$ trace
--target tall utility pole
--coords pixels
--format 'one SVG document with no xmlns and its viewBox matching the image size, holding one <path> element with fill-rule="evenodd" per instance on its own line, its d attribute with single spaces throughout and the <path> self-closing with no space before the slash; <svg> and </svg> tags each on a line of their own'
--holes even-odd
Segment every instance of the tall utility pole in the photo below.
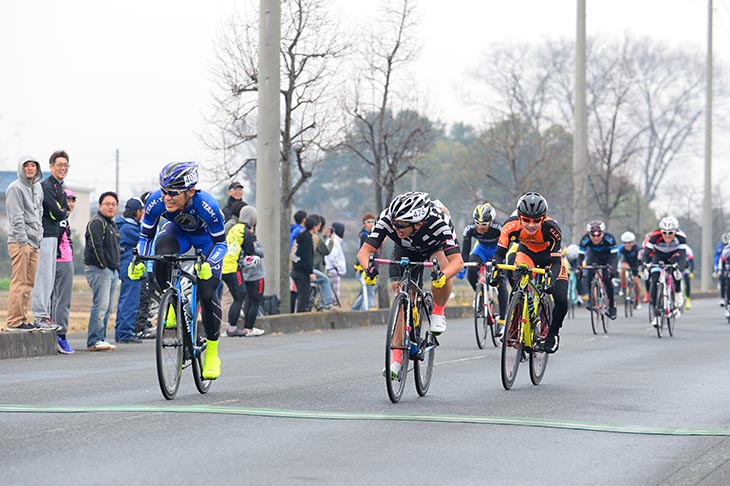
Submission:
<svg viewBox="0 0 730 486">
<path fill-rule="evenodd" d="M 573 218 L 570 227 L 570 237 L 572 241 L 578 241 L 580 225 L 584 223 L 586 219 L 585 208 L 587 204 L 586 197 L 587 133 L 586 95 L 586 0 L 577 0 L 576 39 L 575 82 L 574 132 L 573 137 Z"/>
<path fill-rule="evenodd" d="M 712 112 L 713 48 L 712 44 L 713 30 L 713 0 L 708 0 L 708 17 L 706 75 L 706 97 L 705 120 L 705 155 L 704 178 L 704 198 L 703 203 L 701 248 L 702 252 L 701 265 L 701 290 L 706 291 L 710 290 L 711 280 L 710 275 L 713 261 L 712 242 L 713 224 L 711 184 L 712 148 Z"/>
<path fill-rule="evenodd" d="M 119 158 L 120 153 L 118 147 L 115 152 L 115 191 L 118 196 L 119 194 L 119 162 L 120 156 Z"/>
<path fill-rule="evenodd" d="M 288 238 L 281 236 L 281 217 L 280 136 L 280 5 L 279 0 L 260 0 L 258 106 L 256 182 L 256 204 L 259 215 L 258 237 L 266 251 L 266 293 L 282 297 L 285 290 L 288 297 L 288 280 L 282 285 L 288 264 L 287 260 L 282 260 L 282 246 L 285 242 L 288 255 Z M 287 267 L 282 270 L 282 263 Z"/>
</svg>

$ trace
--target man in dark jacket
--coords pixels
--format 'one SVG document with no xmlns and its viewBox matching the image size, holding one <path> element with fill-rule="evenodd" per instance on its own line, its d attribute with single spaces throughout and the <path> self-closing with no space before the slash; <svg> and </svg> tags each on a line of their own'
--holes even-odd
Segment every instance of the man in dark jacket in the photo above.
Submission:
<svg viewBox="0 0 730 486">
<path fill-rule="evenodd" d="M 233 214 L 237 215 L 239 214 L 232 211 L 232 205 L 237 201 L 241 201 L 245 207 L 248 204 L 242 199 L 244 192 L 244 186 L 240 182 L 234 181 L 229 186 L 227 203 L 223 208 L 224 217 L 224 221 L 228 221 L 232 216 Z"/>
<path fill-rule="evenodd" d="M 58 150 L 51 155 L 49 161 L 51 174 L 40 184 L 43 190 L 43 211 L 42 218 L 43 234 L 36 273 L 35 282 L 32 292 L 32 305 L 31 309 L 34 315 L 36 326 L 48 329 L 61 330 L 59 326 L 51 320 L 52 306 L 52 299 L 56 270 L 56 261 L 61 222 L 65 223 L 70 213 L 66 197 L 63 188 L 63 181 L 67 175 L 69 167 L 69 156 L 64 150 Z"/>
<path fill-rule="evenodd" d="M 316 231 L 319 221 L 309 217 L 305 222 L 305 230 L 298 234 L 295 240 L 296 248 L 293 252 L 292 257 L 292 267 L 291 276 L 296 285 L 297 289 L 296 312 L 309 312 L 311 308 L 309 304 L 310 290 L 310 282 L 315 280 L 313 262 L 314 252 L 313 239 L 313 235 Z"/>
<path fill-rule="evenodd" d="M 100 210 L 89 221 L 86 228 L 85 236 L 84 267 L 86 279 L 92 290 L 93 297 L 89 320 L 87 336 L 87 346 L 89 351 L 102 351 L 113 350 L 117 347 L 106 342 L 106 331 L 109 318 L 113 309 L 113 297 L 116 292 L 120 262 L 120 238 L 118 229 L 113 219 L 117 212 L 118 200 L 116 193 L 109 191 L 101 194 L 98 201 Z"/>
<path fill-rule="evenodd" d="M 121 281 L 115 326 L 115 342 L 120 343 L 142 343 L 141 339 L 135 335 L 135 324 L 140 298 L 141 280 L 131 280 L 125 271 L 118 273 Z M 120 258 L 120 268 L 124 269 L 128 267 L 133 257 L 133 251 L 139 240 L 141 229 L 141 220 L 145 211 L 142 201 L 138 198 L 130 198 L 126 203 L 123 215 L 115 219 L 119 231 L 121 251 Z"/>
</svg>

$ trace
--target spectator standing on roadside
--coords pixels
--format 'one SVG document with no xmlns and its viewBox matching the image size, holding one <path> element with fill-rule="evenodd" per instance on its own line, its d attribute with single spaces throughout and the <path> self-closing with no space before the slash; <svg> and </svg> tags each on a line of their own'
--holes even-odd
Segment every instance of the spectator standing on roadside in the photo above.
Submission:
<svg viewBox="0 0 730 486">
<path fill-rule="evenodd" d="M 296 312 L 310 312 L 310 282 L 314 281 L 315 277 L 313 263 L 314 256 L 313 235 L 316 231 L 318 220 L 313 218 L 307 218 L 305 221 L 305 230 L 299 233 L 295 241 L 295 246 L 292 250 L 292 268 L 291 275 L 297 287 Z"/>
<path fill-rule="evenodd" d="M 238 215 L 239 213 L 233 210 L 232 204 L 238 201 L 243 202 L 243 206 L 246 206 L 248 204 L 242 200 L 244 192 L 244 186 L 240 182 L 234 181 L 229 186 L 227 203 L 223 208 L 224 217 L 224 221 L 228 221 L 233 215 Z"/>
<path fill-rule="evenodd" d="M 325 258 L 325 264 L 326 272 L 331 284 L 333 292 L 337 297 L 337 301 L 339 301 L 340 291 L 340 284 L 341 276 L 345 275 L 346 271 L 346 261 L 342 246 L 342 241 L 344 236 L 345 226 L 339 222 L 332 223 L 333 234 L 331 236 L 333 243 L 332 251 Z"/>
<path fill-rule="evenodd" d="M 255 230 L 257 223 L 257 210 L 251 206 L 246 206 L 240 212 L 239 221 L 246 226 L 246 237 L 253 242 L 253 254 L 248 254 L 242 259 L 241 268 L 246 291 L 246 298 L 243 309 L 244 317 L 244 337 L 254 337 L 262 335 L 266 332 L 254 326 L 257 317 L 260 304 L 263 298 L 264 288 L 265 267 L 263 263 L 264 251 L 262 246 L 256 237 Z"/>
<path fill-rule="evenodd" d="M 351 308 L 351 310 L 366 310 L 375 308 L 375 286 L 369 285 L 365 285 L 361 281 L 361 290 Z M 358 249 L 361 247 L 368 237 L 376 220 L 375 214 L 369 212 L 364 214 L 362 219 L 363 225 L 359 233 L 359 244 Z M 358 273 L 358 280 L 362 280 L 362 268 L 359 268 L 359 264 L 355 263 L 355 268 Z M 367 300 L 367 307 L 365 304 L 363 294 L 363 286 L 366 292 L 365 297 Z"/>
<path fill-rule="evenodd" d="M 65 151 L 60 150 L 53 153 L 49 158 L 50 174 L 41 184 L 44 193 L 42 222 L 43 228 L 43 234 L 36 273 L 35 282 L 32 293 L 32 311 L 34 315 L 36 325 L 48 329 L 59 330 L 60 328 L 51 318 L 51 301 L 56 271 L 56 260 L 61 222 L 68 218 L 69 210 L 65 194 L 63 190 L 63 181 L 67 175 L 69 167 L 69 156 Z"/>
<path fill-rule="evenodd" d="M 116 292 L 120 262 L 120 239 L 118 229 L 113 219 L 117 212 L 118 198 L 115 192 L 109 191 L 101 194 L 98 201 L 99 207 L 97 214 L 92 217 L 87 224 L 85 235 L 84 268 L 87 281 L 92 290 L 92 305 L 90 313 L 87 336 L 87 347 L 89 351 L 100 351 L 115 350 L 116 346 L 106 342 L 106 336 L 108 321 L 113 309 L 113 298 Z"/>
<path fill-rule="evenodd" d="M 290 253 L 296 238 L 304 229 L 305 222 L 307 217 L 307 212 L 303 210 L 299 210 L 293 215 L 294 223 L 290 225 Z M 290 313 L 294 313 L 295 309 L 296 297 L 297 299 L 296 285 L 292 277 L 290 279 Z M 290 272 L 292 269 L 290 260 Z"/>
<path fill-rule="evenodd" d="M 326 274 L 325 257 L 331 253 L 333 246 L 333 242 L 331 238 L 333 231 L 330 227 L 323 231 L 326 224 L 325 218 L 320 215 L 311 215 L 310 218 L 317 218 L 318 222 L 316 231 L 313 235 L 314 257 L 313 264 L 316 283 L 320 289 L 322 297 L 322 302 L 324 309 L 328 310 L 332 308 L 333 300 L 333 293 L 331 284 Z"/>
<path fill-rule="evenodd" d="M 9 288 L 7 319 L 7 331 L 32 331 L 41 329 L 33 323 L 28 322 L 27 315 L 31 293 L 34 285 L 39 251 L 43 235 L 42 218 L 43 191 L 40 182 L 42 174 L 40 165 L 34 157 L 26 155 L 20 158 L 18 165 L 18 179 L 10 183 L 6 191 L 6 206 L 9 226 L 8 235 L 8 252 L 11 262 L 11 278 Z"/>
<path fill-rule="evenodd" d="M 52 320 L 61 328 L 57 332 L 57 351 L 62 354 L 71 354 L 75 352 L 67 340 L 69 317 L 73 288 L 74 269 L 73 260 L 73 245 L 71 236 L 70 220 L 66 219 L 60 225 L 56 263 L 56 269 L 52 299 L 51 314 Z M 76 202 L 76 195 L 70 190 L 64 189 L 70 213 L 74 210 Z"/>
<path fill-rule="evenodd" d="M 115 342 L 120 343 L 142 343 L 141 339 L 135 335 L 135 325 L 138 309 L 141 285 L 141 280 L 131 280 L 125 271 L 121 271 L 118 276 L 121 282 L 115 325 Z M 120 235 L 120 268 L 124 269 L 128 267 L 133 257 L 133 250 L 138 243 L 141 231 L 141 220 L 144 214 L 144 206 L 140 198 L 131 198 L 126 201 L 124 212 L 122 216 L 117 217 L 115 221 Z"/>
<path fill-rule="evenodd" d="M 230 293 L 233 300 L 228 310 L 228 326 L 225 334 L 230 337 L 246 336 L 246 331 L 237 328 L 237 324 L 246 295 L 246 289 L 241 268 L 243 260 L 246 256 L 254 254 L 254 246 L 251 234 L 248 230 L 248 225 L 238 220 L 242 210 L 249 207 L 240 208 L 240 204 L 234 203 L 234 208 L 239 206 L 239 215 L 232 216 L 228 222 L 235 221 L 226 234 L 227 251 L 223 259 L 222 278 Z"/>
</svg>

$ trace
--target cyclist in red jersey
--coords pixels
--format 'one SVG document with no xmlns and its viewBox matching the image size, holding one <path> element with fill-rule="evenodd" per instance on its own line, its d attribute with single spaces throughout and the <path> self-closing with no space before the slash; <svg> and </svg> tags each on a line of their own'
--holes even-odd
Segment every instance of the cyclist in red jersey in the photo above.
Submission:
<svg viewBox="0 0 730 486">
<path fill-rule="evenodd" d="M 510 217 L 503 224 L 494 259 L 494 263 L 503 263 L 509 247 L 514 242 L 518 244 L 514 265 L 525 263 L 530 267 L 550 269 L 552 274 L 545 291 L 553 296 L 554 304 L 553 314 L 545 344 L 545 353 L 555 353 L 559 346 L 559 332 L 568 309 L 567 293 L 568 289 L 568 272 L 562 264 L 561 252 L 562 232 L 556 221 L 547 216 L 548 204 L 543 196 L 535 192 L 528 192 L 518 199 L 516 215 Z M 495 270 L 489 284 L 497 287 L 501 279 L 501 271 Z"/>
</svg>

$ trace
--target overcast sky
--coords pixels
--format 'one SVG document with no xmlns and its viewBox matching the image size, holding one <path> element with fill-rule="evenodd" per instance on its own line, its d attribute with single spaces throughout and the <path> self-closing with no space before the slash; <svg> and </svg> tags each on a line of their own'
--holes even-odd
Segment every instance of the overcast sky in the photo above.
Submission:
<svg viewBox="0 0 730 486">
<path fill-rule="evenodd" d="M 175 160 L 207 160 L 213 157 L 202 145 L 198 136 L 204 129 L 204 115 L 209 112 L 213 85 L 210 71 L 216 34 L 226 16 L 235 10 L 248 13 L 247 1 L 134 0 L 118 1 L 69 0 L 1 0 L 0 5 L 0 155 L 0 170 L 16 170 L 19 154 L 32 153 L 43 162 L 44 169 L 51 151 L 64 147 L 71 156 L 68 184 L 103 190 L 115 187 L 114 152 L 121 150 L 121 199 L 126 199 L 131 189 L 153 184 L 163 163 Z M 422 52 L 416 68 L 430 104 L 431 116 L 447 122 L 478 122 L 483 118 L 456 96 L 464 74 L 489 44 L 498 41 L 538 41 L 544 38 L 574 38 L 576 0 L 452 0 L 419 0 Z M 625 32 L 661 39 L 675 45 L 693 45 L 703 51 L 706 41 L 707 2 L 696 0 L 588 0 L 587 34 L 620 38 Z M 730 0 L 715 0 L 715 58 L 721 61 L 730 60 Z M 344 22 L 372 22 L 379 2 L 372 0 L 340 0 L 338 8 L 353 10 Z M 715 145 L 715 180 L 728 175 L 727 148 Z M 726 137 L 715 132 L 715 140 Z"/>
</svg>

